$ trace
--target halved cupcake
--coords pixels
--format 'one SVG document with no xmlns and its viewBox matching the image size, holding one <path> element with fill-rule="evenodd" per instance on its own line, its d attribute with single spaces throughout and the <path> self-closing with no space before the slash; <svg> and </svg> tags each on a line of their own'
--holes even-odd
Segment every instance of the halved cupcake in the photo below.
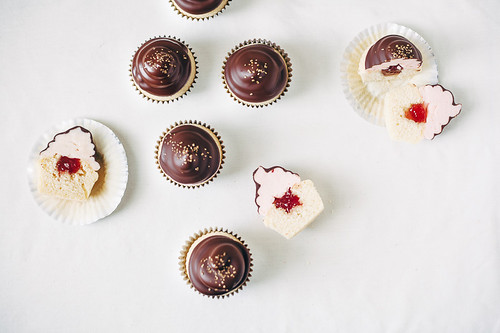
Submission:
<svg viewBox="0 0 500 333">
<path fill-rule="evenodd" d="M 53 140 L 48 143 L 47 148 L 40 152 L 40 156 L 38 166 L 38 189 L 40 193 L 49 195 L 63 199 L 83 201 L 88 198 L 99 176 L 97 171 L 101 168 L 95 157 L 96 151 L 91 132 L 80 126 L 76 126 L 64 132 L 59 133 L 55 135 Z"/>
<path fill-rule="evenodd" d="M 448 90 L 439 85 L 426 85 L 420 88 L 411 84 L 390 90 L 386 95 L 384 103 L 384 116 L 388 132 L 391 138 L 397 141 L 403 141 L 412 143 L 416 143 L 425 138 L 431 140 L 436 135 L 441 133 L 443 128 L 455 117 L 461 112 L 462 105 L 455 103 L 453 94 Z"/>
<path fill-rule="evenodd" d="M 387 35 L 380 39 L 364 52 L 359 64 L 359 73 L 362 79 L 365 84 L 374 83 L 378 84 L 379 94 L 383 94 L 393 87 L 407 82 L 421 70 L 423 58 L 419 49 L 405 37 L 398 35 Z"/>
<path fill-rule="evenodd" d="M 289 240 L 306 227 L 323 211 L 324 207 L 323 203 L 312 181 L 308 180 L 301 181 L 300 176 L 279 166 L 272 167 L 267 169 L 261 166 L 253 172 L 253 178 L 256 185 L 256 195 L 255 202 L 266 226 L 276 231 Z"/>
</svg>

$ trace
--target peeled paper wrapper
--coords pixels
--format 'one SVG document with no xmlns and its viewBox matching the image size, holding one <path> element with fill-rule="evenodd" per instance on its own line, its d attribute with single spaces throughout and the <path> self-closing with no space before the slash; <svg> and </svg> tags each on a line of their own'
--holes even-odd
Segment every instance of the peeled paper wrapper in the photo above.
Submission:
<svg viewBox="0 0 500 333">
<path fill-rule="evenodd" d="M 433 51 L 427 42 L 416 32 L 406 27 L 393 23 L 383 23 L 369 28 L 358 34 L 350 43 L 346 49 L 341 64 L 341 80 L 344 92 L 347 99 L 355 111 L 362 117 L 370 122 L 381 126 L 385 126 L 385 122 L 383 113 L 384 105 L 384 95 L 380 96 L 374 96 L 363 82 L 360 75 L 358 73 L 359 63 L 364 52 L 368 49 L 377 41 L 384 36 L 393 34 L 405 37 L 419 49 L 423 57 L 421 71 L 412 78 L 409 82 L 419 86 L 430 84 L 437 84 L 438 80 L 438 72 L 436 60 Z"/>
<path fill-rule="evenodd" d="M 27 171 L 30 190 L 36 202 L 48 215 L 61 222 L 76 225 L 83 225 L 95 222 L 111 214 L 118 206 L 124 194 L 128 179 L 128 167 L 126 154 L 123 146 L 116 135 L 106 126 L 96 121 L 89 119 L 71 119 L 55 126 L 43 134 L 36 142 L 30 154 Z M 37 164 L 39 159 L 39 154 L 58 133 L 65 131 L 75 126 L 82 126 L 91 132 L 96 149 L 96 158 L 102 167 L 98 171 L 99 178 L 95 184 L 88 199 L 84 201 L 75 201 L 62 199 L 39 193 L 38 186 Z"/>
</svg>

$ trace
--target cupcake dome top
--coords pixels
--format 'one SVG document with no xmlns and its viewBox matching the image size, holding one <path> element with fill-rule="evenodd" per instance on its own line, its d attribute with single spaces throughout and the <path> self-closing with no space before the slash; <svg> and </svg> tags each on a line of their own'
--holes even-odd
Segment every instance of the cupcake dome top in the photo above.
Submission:
<svg viewBox="0 0 500 333">
<path fill-rule="evenodd" d="M 241 287 L 247 280 L 249 276 L 251 264 L 250 253 L 246 246 L 234 236 L 228 233 L 216 232 L 202 236 L 192 244 L 187 257 L 186 268 L 189 279 L 194 288 L 204 295 L 211 296 L 217 296 L 226 295 L 233 292 Z"/>
<path fill-rule="evenodd" d="M 158 164 L 164 175 L 176 183 L 183 186 L 195 186 L 203 184 L 209 181 L 218 173 L 222 166 L 224 154 L 220 139 L 210 128 L 197 123 L 183 123 L 175 126 L 165 133 L 159 144 L 157 154 Z"/>
<path fill-rule="evenodd" d="M 277 99 L 283 94 L 287 87 L 290 79 L 290 66 L 286 59 L 286 55 L 278 47 L 274 47 L 267 41 L 251 41 L 239 47 L 227 57 L 224 67 L 224 72 L 223 79 L 228 90 L 236 99 L 245 104 L 256 106 L 265 105 L 271 103 Z"/>
<path fill-rule="evenodd" d="M 155 100 L 164 101 L 175 99 L 187 92 L 194 80 L 196 73 L 196 65 L 193 54 L 185 44 L 171 37 L 156 37 L 144 43 L 136 52 L 132 60 L 131 70 L 132 80 L 141 93 L 150 98 Z"/>
</svg>

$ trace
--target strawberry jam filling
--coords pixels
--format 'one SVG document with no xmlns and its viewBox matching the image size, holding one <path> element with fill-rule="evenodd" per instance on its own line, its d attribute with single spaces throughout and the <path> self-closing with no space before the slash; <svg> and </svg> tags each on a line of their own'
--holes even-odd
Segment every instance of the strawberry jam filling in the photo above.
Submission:
<svg viewBox="0 0 500 333">
<path fill-rule="evenodd" d="M 278 198 L 275 197 L 275 199 L 273 203 L 276 207 L 276 208 L 280 208 L 284 210 L 288 213 L 295 207 L 301 205 L 300 198 L 296 195 L 291 192 L 291 188 L 288 189 L 288 190 L 282 197 Z"/>
<path fill-rule="evenodd" d="M 427 114 L 427 110 L 426 106 L 422 103 L 418 103 L 420 104 L 412 104 L 409 109 L 405 111 L 405 117 L 410 120 L 412 120 L 418 123 L 426 122 Z"/>
<path fill-rule="evenodd" d="M 66 156 L 61 156 L 58 162 L 57 163 L 57 168 L 59 172 L 68 172 L 71 174 L 77 173 L 81 166 L 80 159 L 76 158 L 70 158 Z"/>
</svg>

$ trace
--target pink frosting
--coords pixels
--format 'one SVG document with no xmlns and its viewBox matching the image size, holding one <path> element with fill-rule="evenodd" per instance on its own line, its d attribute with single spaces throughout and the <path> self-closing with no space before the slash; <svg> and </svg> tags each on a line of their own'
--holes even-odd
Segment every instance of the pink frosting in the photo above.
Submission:
<svg viewBox="0 0 500 333">
<path fill-rule="evenodd" d="M 438 85 L 427 85 L 419 88 L 421 94 L 424 102 L 427 107 L 427 118 L 424 130 L 424 137 L 429 140 L 433 139 L 435 135 L 441 133 L 443 127 L 448 124 L 451 119 L 460 113 L 462 105 L 454 103 L 454 98 L 451 92 Z"/>
<path fill-rule="evenodd" d="M 76 158 L 88 162 L 92 168 L 96 171 L 100 169 L 100 164 L 94 159 L 95 151 L 95 146 L 92 141 L 92 136 L 89 131 L 79 126 L 77 126 L 65 132 L 57 134 L 52 141 L 48 144 L 47 148 L 40 153 L 40 157 L 51 157 L 57 154 L 71 158 Z"/>
<path fill-rule="evenodd" d="M 254 173 L 253 177 L 255 182 L 257 185 L 257 192 L 255 201 L 258 207 L 258 212 L 264 217 L 274 201 L 275 197 L 282 197 L 289 188 L 296 184 L 300 183 L 300 178 L 297 174 L 279 167 L 275 167 L 266 170 L 261 165 Z"/>
</svg>

